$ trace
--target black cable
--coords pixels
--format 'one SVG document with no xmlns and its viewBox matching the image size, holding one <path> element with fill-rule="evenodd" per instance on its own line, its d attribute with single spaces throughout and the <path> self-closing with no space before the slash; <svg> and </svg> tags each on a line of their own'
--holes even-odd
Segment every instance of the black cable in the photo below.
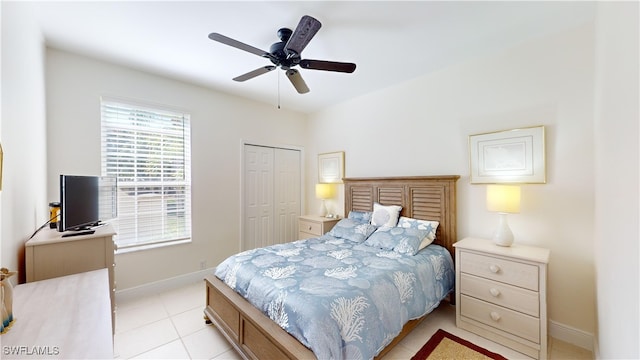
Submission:
<svg viewBox="0 0 640 360">
<path fill-rule="evenodd" d="M 56 219 L 60 216 L 59 215 L 58 213 L 55 217 L 50 219 L 41 226 L 31 235 L 29 239 L 33 238 L 34 236 L 51 222 L 52 222 L 52 220 Z"/>
</svg>

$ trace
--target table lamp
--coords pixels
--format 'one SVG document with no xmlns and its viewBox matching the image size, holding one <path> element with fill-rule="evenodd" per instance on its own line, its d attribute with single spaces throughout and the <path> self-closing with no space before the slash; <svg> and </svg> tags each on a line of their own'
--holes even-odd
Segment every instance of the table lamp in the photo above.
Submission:
<svg viewBox="0 0 640 360">
<path fill-rule="evenodd" d="M 506 247 L 511 246 L 514 240 L 514 237 L 512 232 L 508 225 L 507 218 L 507 214 L 512 213 L 519 213 L 520 209 L 520 187 L 513 185 L 488 185 L 486 195 L 487 211 L 498 212 L 499 216 L 499 224 L 494 234 L 493 240 L 495 244 Z"/>
<path fill-rule="evenodd" d="M 322 205 L 320 211 L 320 216 L 327 216 L 327 210 L 325 202 L 326 200 L 335 197 L 335 188 L 333 184 L 327 183 L 317 183 L 315 189 L 316 198 L 323 200 L 322 201 Z"/>
</svg>

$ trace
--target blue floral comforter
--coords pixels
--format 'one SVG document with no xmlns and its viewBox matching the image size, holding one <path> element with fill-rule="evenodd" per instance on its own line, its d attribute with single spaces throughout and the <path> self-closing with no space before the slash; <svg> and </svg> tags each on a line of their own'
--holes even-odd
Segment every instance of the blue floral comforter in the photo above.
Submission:
<svg viewBox="0 0 640 360">
<path fill-rule="evenodd" d="M 325 235 L 319 238 L 307 239 L 243 252 L 228 258 L 216 268 L 216 275 L 303 344 L 311 349 L 318 359 L 372 359 L 399 334 L 404 324 L 409 320 L 421 317 L 435 309 L 443 298 L 454 289 L 455 272 L 450 254 L 443 247 L 432 244 L 412 256 L 379 249 L 344 239 Z"/>
</svg>

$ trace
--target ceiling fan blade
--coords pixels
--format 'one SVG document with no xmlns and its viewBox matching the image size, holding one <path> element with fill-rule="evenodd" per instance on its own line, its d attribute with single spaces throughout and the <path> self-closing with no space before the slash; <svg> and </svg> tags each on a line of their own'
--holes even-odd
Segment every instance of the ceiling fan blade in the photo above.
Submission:
<svg viewBox="0 0 640 360">
<path fill-rule="evenodd" d="M 286 71 L 286 75 L 289 79 L 297 91 L 298 93 L 302 94 L 307 93 L 310 91 L 305 82 L 298 71 L 294 69 L 290 69 Z"/>
<path fill-rule="evenodd" d="M 252 71 L 234 78 L 232 79 L 235 81 L 242 82 L 253 78 L 273 70 L 277 67 L 275 66 L 265 66 Z"/>
<path fill-rule="evenodd" d="M 331 61 L 318 60 L 302 59 L 299 65 L 303 68 L 308 69 L 330 71 L 350 73 L 354 72 L 356 68 L 356 64 L 352 63 L 337 62 Z"/>
<path fill-rule="evenodd" d="M 210 39 L 236 48 L 242 50 L 252 53 L 259 56 L 264 57 L 271 58 L 272 56 L 271 54 L 265 51 L 252 46 L 241 42 L 218 33 L 210 33 L 208 36 Z"/>
<path fill-rule="evenodd" d="M 302 51 L 319 30 L 321 27 L 321 23 L 316 19 L 310 16 L 306 15 L 302 17 L 295 30 L 289 39 L 285 47 L 286 50 L 301 54 Z"/>
</svg>

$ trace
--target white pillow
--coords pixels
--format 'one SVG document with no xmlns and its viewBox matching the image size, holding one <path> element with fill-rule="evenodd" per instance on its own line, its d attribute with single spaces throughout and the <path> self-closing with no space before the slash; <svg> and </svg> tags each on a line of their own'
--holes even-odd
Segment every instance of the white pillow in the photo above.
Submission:
<svg viewBox="0 0 640 360">
<path fill-rule="evenodd" d="M 395 227 L 397 224 L 400 212 L 402 208 L 401 206 L 392 205 L 388 206 L 384 206 L 375 202 L 373 208 L 373 213 L 371 219 L 371 224 L 377 226 Z"/>
<path fill-rule="evenodd" d="M 429 236 L 425 236 L 421 242 L 418 247 L 418 251 L 419 251 L 426 247 L 432 243 L 433 243 L 434 239 L 429 238 Z"/>
</svg>

